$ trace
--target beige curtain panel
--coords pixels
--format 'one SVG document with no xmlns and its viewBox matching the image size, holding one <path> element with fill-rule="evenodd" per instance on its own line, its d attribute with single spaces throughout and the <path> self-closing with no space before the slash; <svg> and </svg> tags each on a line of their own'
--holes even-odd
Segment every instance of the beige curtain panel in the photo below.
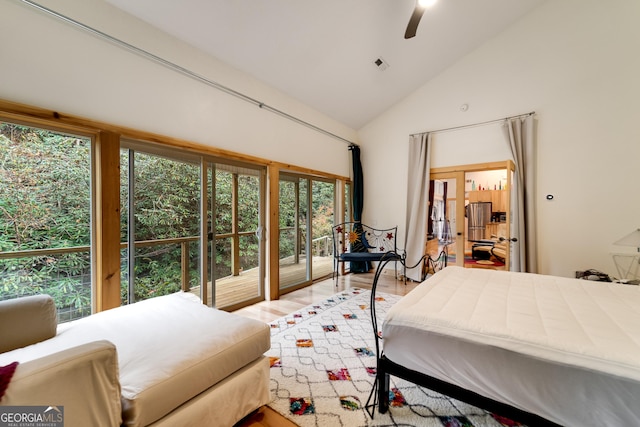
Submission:
<svg viewBox="0 0 640 427">
<path fill-rule="evenodd" d="M 534 133 L 535 119 L 531 113 L 530 115 L 506 119 L 504 125 L 506 139 L 511 149 L 515 165 L 514 188 L 515 195 L 512 191 L 512 201 L 515 213 L 511 230 L 511 238 L 517 238 L 517 242 L 511 244 L 512 248 L 511 270 L 535 273 L 537 272 L 537 252 L 535 222 L 535 149 Z"/>
<path fill-rule="evenodd" d="M 427 220 L 429 204 L 430 159 L 431 133 L 410 135 L 409 146 L 407 195 L 405 250 L 407 266 L 413 266 L 419 261 L 424 252 L 427 239 Z M 406 270 L 406 277 L 415 281 L 422 281 L 422 265 Z"/>
</svg>

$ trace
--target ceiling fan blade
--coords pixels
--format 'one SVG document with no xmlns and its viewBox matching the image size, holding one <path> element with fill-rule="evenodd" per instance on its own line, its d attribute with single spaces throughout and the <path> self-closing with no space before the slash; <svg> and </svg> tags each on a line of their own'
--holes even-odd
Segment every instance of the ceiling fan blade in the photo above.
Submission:
<svg viewBox="0 0 640 427">
<path fill-rule="evenodd" d="M 418 25 L 425 11 L 425 8 L 420 6 L 421 5 L 417 4 L 413 12 L 406 29 L 404 37 L 406 39 L 410 39 L 416 35 Z"/>
</svg>

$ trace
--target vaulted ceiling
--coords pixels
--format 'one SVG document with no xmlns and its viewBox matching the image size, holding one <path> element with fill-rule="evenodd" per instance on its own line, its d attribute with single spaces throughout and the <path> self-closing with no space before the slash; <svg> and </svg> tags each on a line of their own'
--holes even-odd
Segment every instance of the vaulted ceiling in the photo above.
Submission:
<svg viewBox="0 0 640 427">
<path fill-rule="evenodd" d="M 425 12 L 414 38 L 404 40 L 405 29 L 415 6 L 414 0 L 105 0 L 121 9 L 198 48 L 356 130 L 420 87 L 461 58 L 504 30 L 545 0 L 440 0 Z M 382 66 L 375 65 L 378 60 L 384 61 Z"/>
</svg>

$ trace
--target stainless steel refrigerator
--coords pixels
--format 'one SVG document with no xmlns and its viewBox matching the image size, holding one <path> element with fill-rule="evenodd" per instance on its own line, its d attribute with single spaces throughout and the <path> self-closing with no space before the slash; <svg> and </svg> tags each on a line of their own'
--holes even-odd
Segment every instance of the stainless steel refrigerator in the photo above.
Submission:
<svg viewBox="0 0 640 427">
<path fill-rule="evenodd" d="M 466 214 L 468 222 L 468 235 L 467 239 L 470 241 L 486 240 L 485 233 L 486 224 L 491 221 L 492 209 L 492 202 L 475 202 L 473 203 L 469 203 L 466 207 Z"/>
</svg>

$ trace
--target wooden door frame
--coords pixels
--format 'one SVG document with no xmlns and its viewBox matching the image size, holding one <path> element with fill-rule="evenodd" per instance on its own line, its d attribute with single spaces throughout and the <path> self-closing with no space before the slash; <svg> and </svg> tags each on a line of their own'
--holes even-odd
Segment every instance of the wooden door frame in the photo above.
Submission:
<svg viewBox="0 0 640 427">
<path fill-rule="evenodd" d="M 430 169 L 430 180 L 439 179 L 456 179 L 456 225 L 457 229 L 456 242 L 456 254 L 462 254 L 463 256 L 456 255 L 456 265 L 464 266 L 464 255 L 466 232 L 464 225 L 464 209 L 466 197 L 465 186 L 465 174 L 468 172 L 477 172 L 497 170 L 507 170 L 507 180 L 506 191 L 507 202 L 506 223 L 507 245 L 505 257 L 505 269 L 510 270 L 510 254 L 511 218 L 513 214 L 513 205 L 511 201 L 512 174 L 515 170 L 515 163 L 511 160 L 504 161 L 440 167 Z M 458 203 L 461 199 L 462 204 Z"/>
<path fill-rule="evenodd" d="M 456 262 L 456 266 L 464 266 L 464 210 L 458 209 L 459 201 L 463 201 L 462 205 L 464 206 L 465 195 L 464 176 L 464 171 L 453 170 L 443 171 L 439 171 L 432 168 L 430 172 L 430 180 L 435 180 L 456 179 L 456 192 L 455 196 L 456 202 L 456 212 L 455 210 L 456 228 L 455 244 Z M 461 181 L 462 185 L 457 184 Z M 458 255 L 462 253 L 463 257 Z M 459 227 L 461 223 L 463 227 Z"/>
</svg>

